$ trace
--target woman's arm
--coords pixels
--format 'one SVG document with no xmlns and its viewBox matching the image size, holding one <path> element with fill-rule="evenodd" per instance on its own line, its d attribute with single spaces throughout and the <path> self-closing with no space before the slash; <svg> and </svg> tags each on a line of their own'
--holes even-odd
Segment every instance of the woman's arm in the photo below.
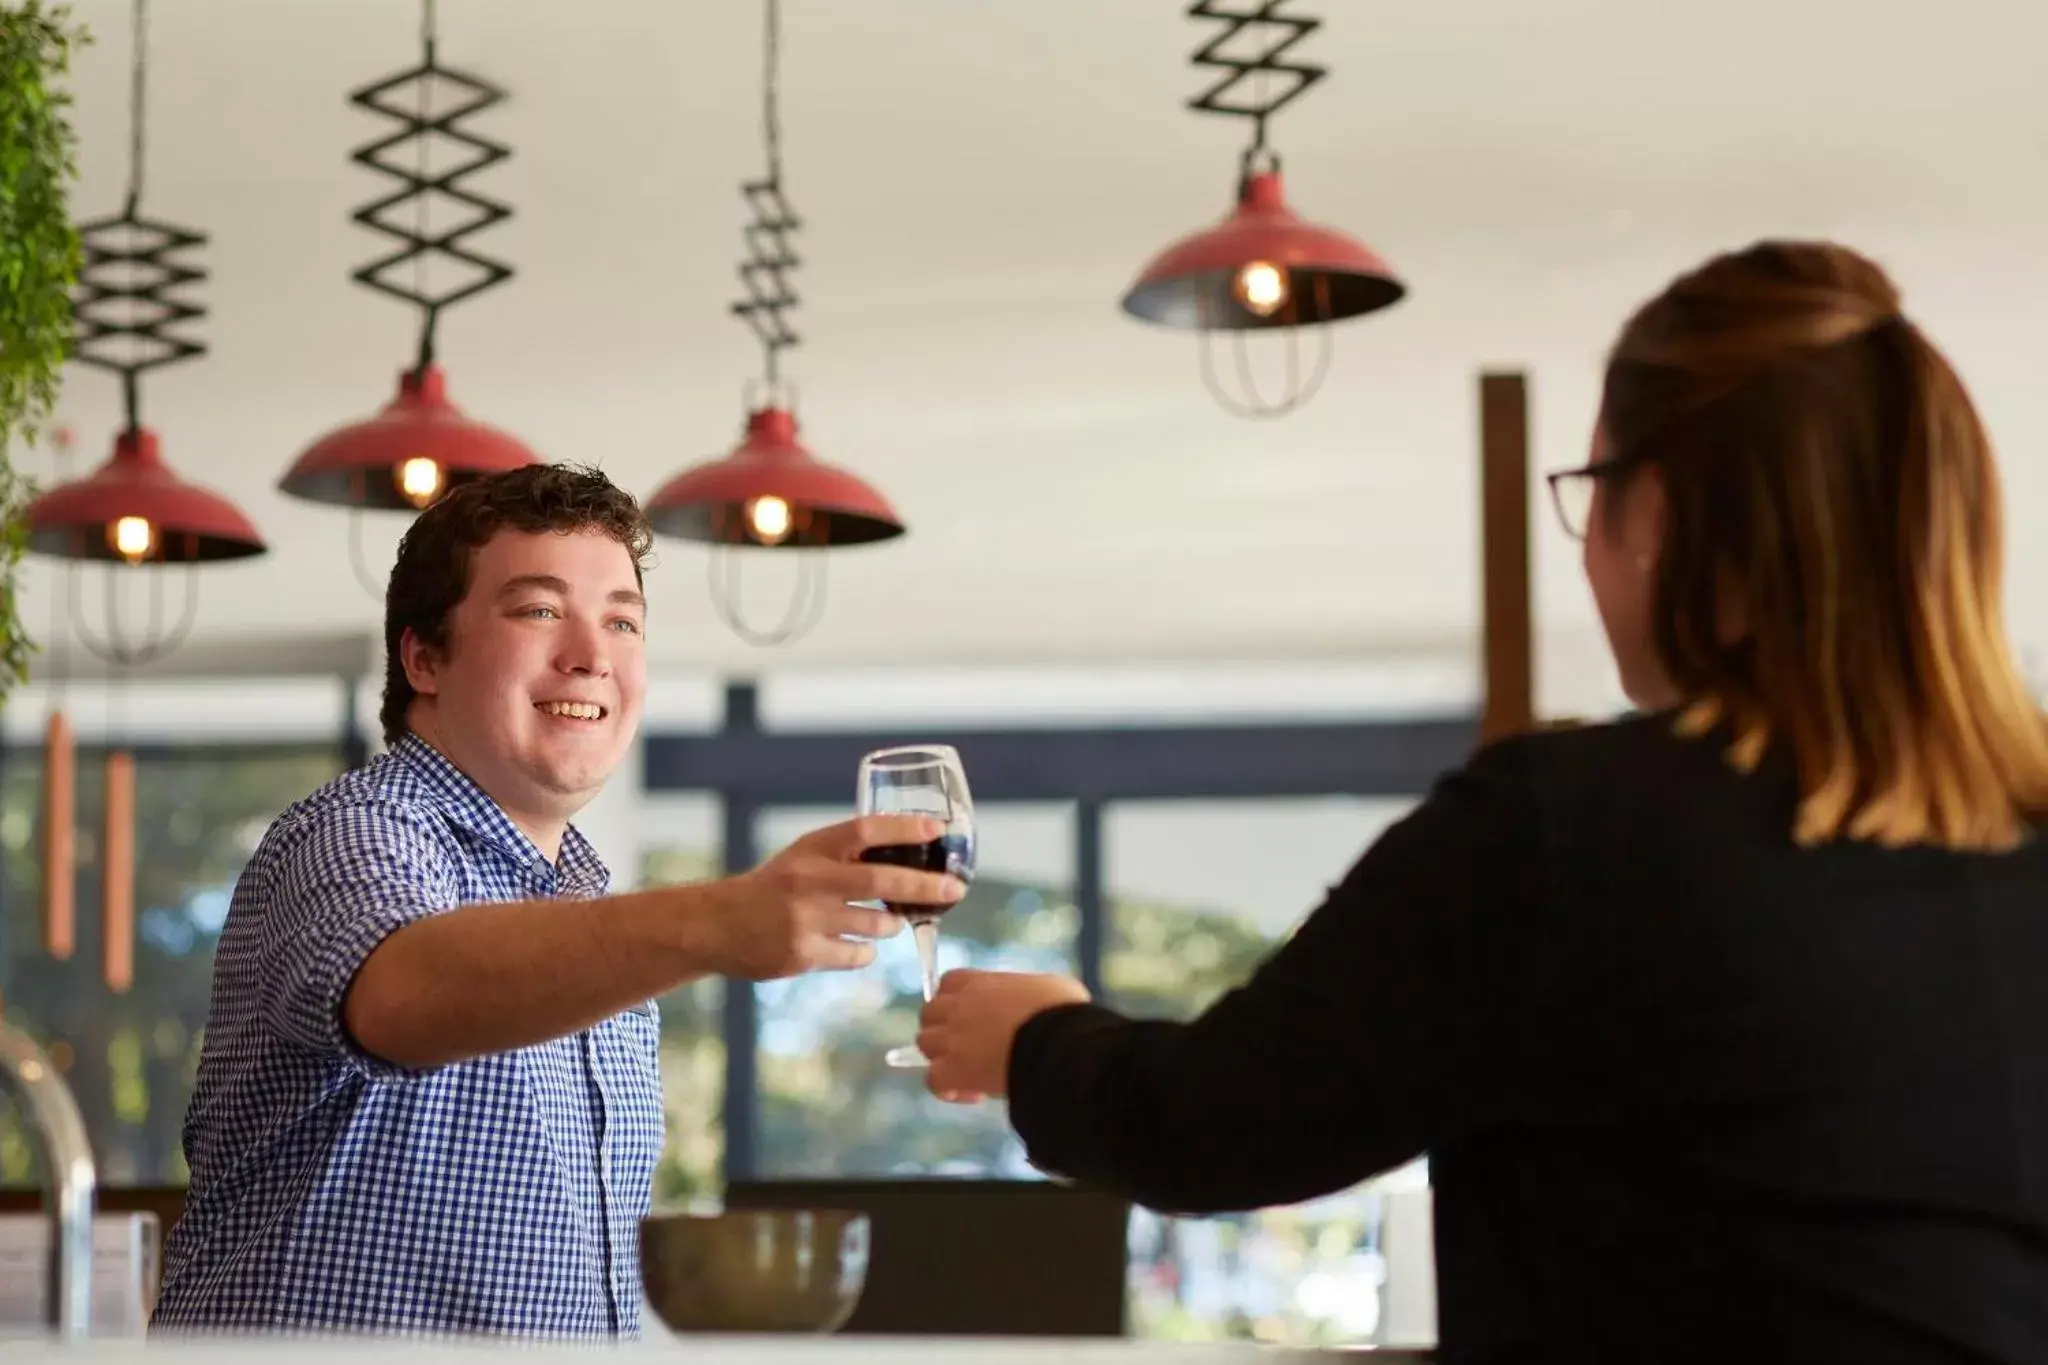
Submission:
<svg viewBox="0 0 2048 1365">
<path fill-rule="evenodd" d="M 1597 1007 L 1575 983 L 1571 956 L 1546 895 L 1543 819 L 1523 744 L 1492 748 L 1443 782 L 1420 808 L 1385 834 L 1255 976 L 1190 1023 L 1133 1022 L 1092 1004 L 1063 1005 L 1032 1017 L 1016 1035 L 1007 1070 L 1011 1121 L 1042 1170 L 1122 1192 L 1148 1206 L 1181 1213 L 1235 1210 L 1292 1202 L 1340 1190 L 1472 1127 L 1534 1113 L 1577 1085 L 1567 1072 L 1598 1068 L 1571 1040 L 1590 1036 Z"/>
</svg>

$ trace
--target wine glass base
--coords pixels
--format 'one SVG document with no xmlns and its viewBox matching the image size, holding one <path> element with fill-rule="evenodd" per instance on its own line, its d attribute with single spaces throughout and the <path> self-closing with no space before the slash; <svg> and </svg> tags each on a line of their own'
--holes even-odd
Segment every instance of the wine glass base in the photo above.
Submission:
<svg viewBox="0 0 2048 1365">
<path fill-rule="evenodd" d="M 914 1045 L 891 1048 L 885 1055 L 885 1062 L 889 1067 L 903 1069 L 929 1069 L 931 1061 Z"/>
</svg>

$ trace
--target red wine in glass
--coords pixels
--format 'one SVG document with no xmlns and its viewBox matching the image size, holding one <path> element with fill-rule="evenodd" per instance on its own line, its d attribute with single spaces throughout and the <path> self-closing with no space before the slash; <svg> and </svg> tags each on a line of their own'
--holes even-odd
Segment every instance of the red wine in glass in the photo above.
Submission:
<svg viewBox="0 0 2048 1365">
<path fill-rule="evenodd" d="M 949 832 L 925 843 L 874 846 L 864 851 L 860 859 L 867 863 L 892 865 L 951 876 L 971 884 L 974 864 L 973 834 Z M 937 918 L 951 908 L 950 904 L 931 905 L 884 902 L 887 909 L 912 921 Z"/>
<path fill-rule="evenodd" d="M 857 787 L 858 813 L 924 816 L 942 825 L 940 836 L 924 843 L 879 846 L 863 851 L 862 861 L 900 866 L 950 875 L 967 884 L 973 877 L 976 852 L 972 801 L 958 753 L 948 745 L 913 745 L 871 752 L 860 763 Z M 929 1002 L 937 988 L 937 922 L 950 906 L 892 903 L 886 908 L 904 917 L 911 927 L 919 956 L 924 998 Z M 893 1067 L 926 1067 L 930 1062 L 913 1046 L 891 1050 L 885 1059 Z"/>
</svg>

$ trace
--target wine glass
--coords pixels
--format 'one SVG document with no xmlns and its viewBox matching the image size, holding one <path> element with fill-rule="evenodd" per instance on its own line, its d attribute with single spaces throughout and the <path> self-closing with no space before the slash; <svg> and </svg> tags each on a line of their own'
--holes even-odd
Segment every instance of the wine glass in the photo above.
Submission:
<svg viewBox="0 0 2048 1365">
<path fill-rule="evenodd" d="M 971 797 L 959 754 L 948 745 L 914 745 L 874 751 L 862 758 L 858 773 L 857 804 L 859 814 L 920 815 L 940 822 L 944 828 L 940 836 L 922 844 L 881 845 L 865 849 L 861 860 L 950 875 L 971 883 L 975 864 L 974 816 Z M 950 906 L 940 905 L 884 903 L 888 910 L 904 918 L 911 928 L 919 956 L 924 1000 L 930 1001 L 937 987 L 937 922 Z M 889 1050 L 885 1059 L 891 1067 L 924 1068 L 930 1062 L 914 1044 Z"/>
</svg>

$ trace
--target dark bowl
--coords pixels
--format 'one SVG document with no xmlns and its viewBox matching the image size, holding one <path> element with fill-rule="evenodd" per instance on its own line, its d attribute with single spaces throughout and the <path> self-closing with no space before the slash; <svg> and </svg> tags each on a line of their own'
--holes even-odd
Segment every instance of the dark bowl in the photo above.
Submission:
<svg viewBox="0 0 2048 1365">
<path fill-rule="evenodd" d="M 747 1332 L 830 1333 L 851 1315 L 863 1290 L 869 1257 L 870 1227 L 867 1215 L 851 1210 L 809 1209 L 805 1210 L 746 1210 L 704 1215 L 657 1215 L 642 1220 L 640 1262 L 644 1290 L 649 1307 L 673 1332 L 740 1333 Z"/>
</svg>

